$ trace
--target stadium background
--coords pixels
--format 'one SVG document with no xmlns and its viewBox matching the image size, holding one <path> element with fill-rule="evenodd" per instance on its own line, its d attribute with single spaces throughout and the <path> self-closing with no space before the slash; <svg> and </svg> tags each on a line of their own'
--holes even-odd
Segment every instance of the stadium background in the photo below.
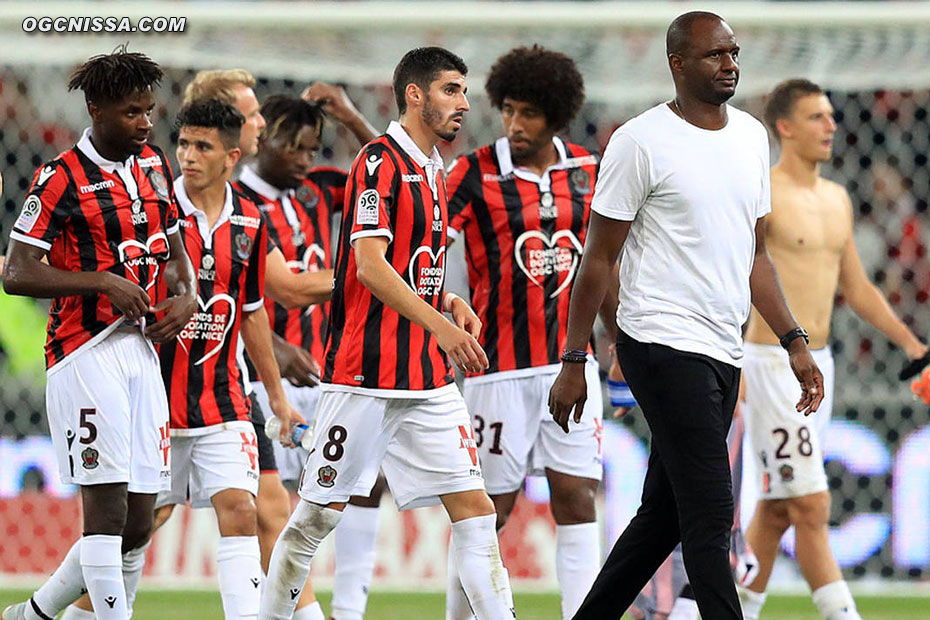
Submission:
<svg viewBox="0 0 930 620">
<path fill-rule="evenodd" d="M 68 72 L 82 59 L 126 41 L 164 65 L 167 75 L 157 97 L 153 142 L 165 148 L 174 163 L 171 127 L 183 87 L 198 69 L 244 67 L 259 77 L 258 99 L 280 92 L 297 93 L 315 78 L 342 83 L 357 106 L 381 130 L 396 113 L 388 82 L 394 64 L 406 49 L 421 44 L 442 44 L 462 55 L 470 67 L 471 109 L 460 137 L 444 151 L 446 159 L 497 138 L 500 124 L 483 93 L 483 76 L 495 57 L 514 45 L 538 42 L 573 55 L 588 80 L 588 101 L 566 137 L 600 152 L 613 129 L 637 112 L 670 96 L 671 87 L 662 53 L 664 28 L 676 14 L 694 8 L 713 8 L 731 22 L 742 45 L 742 78 L 735 103 L 759 116 L 763 94 L 781 79 L 804 75 L 829 87 L 838 125 L 834 158 L 823 173 L 848 188 L 856 214 L 856 241 L 866 269 L 904 319 L 920 336 L 930 333 L 927 194 L 930 187 L 930 7 L 925 3 L 481 3 L 283 3 L 213 2 L 121 4 L 11 2 L 0 6 L 0 165 L 5 183 L 0 205 L 0 252 L 4 250 L 34 168 L 71 146 L 88 121 L 80 95 L 65 93 Z M 925 581 L 930 572 L 930 413 L 894 378 L 905 357 L 874 330 L 855 318 L 840 298 L 834 318 L 832 346 L 837 362 L 836 406 L 826 448 L 833 501 L 833 544 L 848 579 L 885 590 Z M 80 530 L 74 489 L 60 486 L 44 415 L 44 379 L 41 350 L 47 305 L 0 293 L 0 587 L 24 583 L 52 570 Z M 441 510 L 399 515 L 387 501 L 383 505 L 377 576 L 373 588 L 443 588 L 447 526 Z M 547 513 L 545 481 L 534 480 L 505 535 L 505 558 L 520 589 L 555 590 L 553 527 Z M 177 517 L 158 535 L 146 571 L 161 584 L 182 587 L 212 582 L 215 524 L 209 511 Z M 601 503 L 609 541 L 635 511 L 647 451 L 645 422 L 635 413 L 608 424 L 603 445 L 609 468 Z M 186 15 L 186 33 L 158 35 L 22 34 L 20 23 L 27 15 Z M 358 146 L 341 128 L 328 124 L 318 163 L 347 167 Z M 789 561 L 779 562 L 773 587 L 798 587 L 800 577 Z M 313 569 L 325 584 L 333 561 L 326 550 Z M 751 516 L 753 493 L 746 492 L 743 503 L 743 520 Z M 463 288 L 462 273 L 449 275 L 452 287 Z"/>
</svg>

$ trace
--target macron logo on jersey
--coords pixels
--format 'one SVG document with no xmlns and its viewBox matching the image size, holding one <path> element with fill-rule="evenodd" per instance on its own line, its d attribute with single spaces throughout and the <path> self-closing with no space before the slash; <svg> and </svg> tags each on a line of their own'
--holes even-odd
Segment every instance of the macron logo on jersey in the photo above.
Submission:
<svg viewBox="0 0 930 620">
<path fill-rule="evenodd" d="M 157 166 L 161 166 L 161 160 L 156 154 L 147 158 L 137 160 L 138 164 L 142 168 Z"/>
<path fill-rule="evenodd" d="M 116 185 L 115 181 L 111 180 L 106 180 L 93 184 L 82 186 L 79 188 L 79 192 L 83 194 L 95 192 L 101 189 L 114 187 Z"/>
<path fill-rule="evenodd" d="M 40 172 L 35 186 L 40 186 L 44 184 L 53 174 L 55 170 L 52 166 L 45 166 Z"/>
<path fill-rule="evenodd" d="M 384 158 L 380 158 L 373 154 L 366 159 L 365 163 L 368 175 L 373 175 L 382 162 Z"/>
<path fill-rule="evenodd" d="M 402 181 L 412 183 L 418 182 L 422 182 L 425 180 L 423 174 L 402 174 Z"/>
</svg>

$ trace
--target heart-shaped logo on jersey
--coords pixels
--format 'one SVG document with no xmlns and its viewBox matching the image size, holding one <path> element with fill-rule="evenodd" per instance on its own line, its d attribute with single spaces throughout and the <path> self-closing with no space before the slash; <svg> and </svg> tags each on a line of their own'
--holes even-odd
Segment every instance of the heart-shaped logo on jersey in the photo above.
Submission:
<svg viewBox="0 0 930 620">
<path fill-rule="evenodd" d="M 299 273 L 306 272 L 317 272 L 323 269 L 325 265 L 325 251 L 317 243 L 313 243 L 306 248 L 301 259 L 288 261 L 286 263 L 289 268 Z"/>
<path fill-rule="evenodd" d="M 138 268 L 143 265 L 155 266 L 148 284 L 143 288 L 147 290 L 153 286 L 159 272 L 160 261 L 168 259 L 170 252 L 167 237 L 164 232 L 159 232 L 152 235 L 143 243 L 134 239 L 126 240 L 119 244 L 117 248 L 119 261 L 126 267 L 127 274 L 141 286 L 142 284 L 139 277 Z"/>
<path fill-rule="evenodd" d="M 289 268 L 298 273 L 310 272 L 313 273 L 318 272 L 325 267 L 325 251 L 317 243 L 313 243 L 306 248 L 300 261 L 293 260 L 286 263 Z M 318 304 L 314 304 L 307 307 L 304 312 L 304 315 L 310 315 Z"/>
<path fill-rule="evenodd" d="M 535 286 L 543 287 L 547 276 L 555 274 L 561 278 L 564 272 L 564 278 L 556 289 L 549 297 L 554 299 L 571 284 L 578 265 L 583 247 L 571 230 L 560 230 L 550 237 L 539 231 L 526 231 L 518 237 L 515 243 L 515 259 L 520 269 Z M 526 246 L 534 240 L 540 243 Z"/>
<path fill-rule="evenodd" d="M 199 309 L 190 319 L 178 336 L 178 343 L 186 352 L 190 352 L 188 343 L 198 340 L 206 340 L 205 354 L 193 365 L 200 365 L 217 354 L 222 348 L 235 321 L 236 311 L 235 301 L 230 295 L 221 293 L 213 296 L 205 303 L 198 293 L 197 298 Z M 224 301 L 228 306 L 228 311 L 224 314 L 218 314 L 213 306 Z"/>
<path fill-rule="evenodd" d="M 437 253 L 429 246 L 420 246 L 411 257 L 408 268 L 409 282 L 414 291 L 418 296 L 427 297 L 439 295 L 444 279 L 444 263 L 443 258 L 446 247 L 441 247 Z M 420 258 L 421 254 L 430 259 L 429 265 L 420 265 Z"/>
</svg>

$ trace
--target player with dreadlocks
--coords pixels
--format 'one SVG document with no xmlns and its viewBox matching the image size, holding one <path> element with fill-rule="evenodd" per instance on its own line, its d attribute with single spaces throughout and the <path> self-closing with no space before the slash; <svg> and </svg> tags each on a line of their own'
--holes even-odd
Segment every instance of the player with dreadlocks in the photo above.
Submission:
<svg viewBox="0 0 930 620">
<path fill-rule="evenodd" d="M 163 75 L 159 66 L 143 54 L 120 50 L 91 58 L 72 74 L 68 90 L 83 90 L 92 123 L 75 146 L 37 170 L 20 215 L 12 230 L 3 282 L 6 293 L 53 299 L 46 344 L 48 421 L 63 481 L 81 486 L 84 520 L 82 538 L 74 544 L 55 573 L 27 602 L 10 606 L 0 616 L 4 620 L 50 620 L 87 589 L 99 620 L 128 620 L 153 524 L 155 494 L 170 487 L 170 439 L 168 433 L 168 405 L 154 344 L 174 340 L 197 307 L 194 273 L 181 240 L 170 169 L 162 151 L 148 143 L 156 87 Z"/>
</svg>

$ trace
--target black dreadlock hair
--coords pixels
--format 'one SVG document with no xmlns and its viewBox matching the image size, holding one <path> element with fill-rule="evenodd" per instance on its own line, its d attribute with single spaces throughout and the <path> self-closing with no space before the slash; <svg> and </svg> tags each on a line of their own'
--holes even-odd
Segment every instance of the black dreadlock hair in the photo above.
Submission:
<svg viewBox="0 0 930 620">
<path fill-rule="evenodd" d="M 159 65 L 140 52 L 127 52 L 126 45 L 122 45 L 110 54 L 97 55 L 89 59 L 74 71 L 68 81 L 68 91 L 79 90 L 84 92 L 86 102 L 111 103 L 119 101 L 134 92 L 147 90 L 158 85 L 164 74 Z"/>
<path fill-rule="evenodd" d="M 278 137 L 285 137 L 292 142 L 296 141 L 301 129 L 306 126 L 314 127 L 318 126 L 322 129 L 322 124 L 324 116 L 322 105 L 308 102 L 301 98 L 287 95 L 273 95 L 267 99 L 261 108 L 261 113 L 267 124 L 264 134 L 265 140 L 272 140 Z"/>
</svg>

